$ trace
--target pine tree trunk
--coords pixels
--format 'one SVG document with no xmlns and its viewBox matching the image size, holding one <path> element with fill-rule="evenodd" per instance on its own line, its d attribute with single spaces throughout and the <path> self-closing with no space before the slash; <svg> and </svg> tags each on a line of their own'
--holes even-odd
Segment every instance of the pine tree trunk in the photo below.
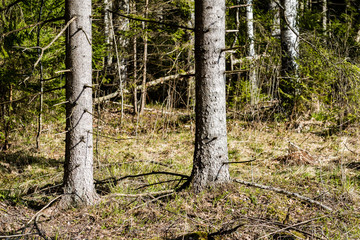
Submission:
<svg viewBox="0 0 360 240">
<path fill-rule="evenodd" d="M 64 193 L 66 194 L 63 198 L 62 203 L 66 206 L 89 205 L 94 203 L 98 197 L 95 190 L 93 180 L 93 147 L 92 124 L 92 48 L 91 43 L 92 39 L 91 18 L 91 0 L 66 0 L 66 22 L 75 17 L 75 21 L 71 23 L 67 31 L 66 42 L 66 63 L 67 69 L 71 69 L 71 72 L 67 73 L 66 90 L 66 97 L 67 101 L 66 112 L 66 146 L 64 172 Z"/>
<path fill-rule="evenodd" d="M 195 52 L 196 72 L 195 76 L 196 80 L 196 122 L 195 147 L 192 177 L 192 185 L 195 192 L 199 192 L 208 186 L 229 181 L 228 159 L 226 119 L 225 82 L 225 53 L 222 51 L 225 47 L 225 0 L 195 0 Z"/>
</svg>

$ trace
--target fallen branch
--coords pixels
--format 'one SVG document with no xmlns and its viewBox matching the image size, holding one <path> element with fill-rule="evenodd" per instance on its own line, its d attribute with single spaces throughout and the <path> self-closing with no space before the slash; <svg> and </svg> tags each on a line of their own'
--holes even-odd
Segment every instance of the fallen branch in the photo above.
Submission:
<svg viewBox="0 0 360 240">
<path fill-rule="evenodd" d="M 25 237 L 26 236 L 37 235 L 37 233 L 27 233 L 23 234 L 9 235 L 5 235 L 1 236 L 0 234 L 0 239 L 4 239 L 17 238 Z"/>
<path fill-rule="evenodd" d="M 145 176 L 161 174 L 166 175 L 176 176 L 181 177 L 187 179 L 189 178 L 189 176 L 182 174 L 170 172 L 163 171 L 159 171 L 157 172 L 153 171 L 153 172 L 146 173 L 134 175 L 128 175 L 117 179 L 115 178 L 114 177 L 99 181 L 100 180 L 95 180 L 95 185 L 101 184 L 112 183 L 116 184 L 118 182 L 124 180 L 128 178 L 133 178 Z"/>
<path fill-rule="evenodd" d="M 324 216 L 315 218 L 298 223 L 294 224 L 290 226 L 285 227 L 273 232 L 262 236 L 257 239 L 263 239 L 275 234 L 278 233 L 282 232 L 289 229 L 294 229 L 295 227 L 295 231 L 297 231 L 296 227 L 306 224 L 313 221 L 318 220 L 327 216 L 327 215 Z M 319 237 L 315 237 L 317 238 L 319 239 Z M 312 235 L 314 237 L 316 236 Z M 322 239 L 321 237 L 320 239 Z"/>
<path fill-rule="evenodd" d="M 153 81 L 147 82 L 146 84 L 146 88 L 158 85 L 158 84 L 162 84 L 165 82 L 172 80 L 186 77 L 194 75 L 194 72 L 192 71 L 189 72 L 184 74 L 176 74 L 158 78 Z M 119 89 L 115 92 L 102 97 L 94 98 L 93 101 L 94 104 L 98 104 L 111 99 L 119 96 L 121 93 L 120 89 Z M 142 85 L 138 85 L 140 86 L 136 86 L 136 90 L 140 90 L 142 89 Z M 125 93 L 129 93 L 129 90 L 124 89 L 123 92 Z"/>
<path fill-rule="evenodd" d="M 121 197 L 128 197 L 135 198 L 139 197 L 150 196 L 166 194 L 171 194 L 176 192 L 173 190 L 164 190 L 166 191 L 153 192 L 149 192 L 138 194 L 127 194 L 113 193 L 107 196 L 108 197 L 112 197 L 116 196 Z"/>
<path fill-rule="evenodd" d="M 57 200 L 63 196 L 64 195 L 60 195 L 53 199 L 46 205 L 40 210 L 35 214 L 33 216 L 27 223 L 27 225 L 28 225 L 37 218 L 38 215 L 40 214 L 46 209 L 53 203 Z"/>
<path fill-rule="evenodd" d="M 329 211 L 333 211 L 333 209 L 321 203 L 320 202 L 301 195 L 297 193 L 290 192 L 283 189 L 278 188 L 270 186 L 263 185 L 249 182 L 238 179 L 233 179 L 233 181 L 245 185 L 259 188 L 272 191 L 283 194 L 300 199 L 307 202 L 314 204 Z"/>
</svg>

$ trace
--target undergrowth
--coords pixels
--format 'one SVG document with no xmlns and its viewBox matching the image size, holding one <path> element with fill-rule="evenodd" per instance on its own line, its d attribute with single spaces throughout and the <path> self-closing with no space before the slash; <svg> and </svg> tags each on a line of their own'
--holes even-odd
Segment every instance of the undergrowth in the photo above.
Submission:
<svg viewBox="0 0 360 240">
<path fill-rule="evenodd" d="M 66 210 L 57 209 L 56 202 L 43 210 L 35 219 L 35 225 L 26 223 L 41 209 L 53 199 L 61 194 L 61 189 L 64 155 L 64 134 L 59 131 L 63 125 L 57 122 L 48 123 L 48 131 L 43 133 L 41 149 L 37 151 L 30 145 L 24 145 L 30 141 L 20 135 L 9 151 L 0 154 L 0 238 L 7 235 L 18 235 L 25 239 L 216 239 L 360 239 L 360 193 L 359 132 L 354 124 L 335 135 L 318 135 L 323 126 L 312 126 L 298 131 L 281 122 L 257 122 L 252 124 L 232 118 L 228 122 L 228 143 L 231 174 L 232 178 L 279 188 L 305 196 L 331 207 L 334 211 L 328 211 L 311 203 L 271 191 L 233 183 L 212 188 L 196 195 L 189 189 L 176 193 L 168 191 L 176 188 L 191 172 L 193 152 L 194 121 L 192 117 L 185 112 L 164 113 L 155 109 L 139 118 L 126 113 L 120 125 L 120 111 L 113 107 L 108 110 L 102 110 L 94 122 L 94 174 L 96 187 L 101 199 L 94 207 Z M 294 144 L 311 156 L 311 162 L 303 162 L 290 157 L 290 143 Z"/>
</svg>

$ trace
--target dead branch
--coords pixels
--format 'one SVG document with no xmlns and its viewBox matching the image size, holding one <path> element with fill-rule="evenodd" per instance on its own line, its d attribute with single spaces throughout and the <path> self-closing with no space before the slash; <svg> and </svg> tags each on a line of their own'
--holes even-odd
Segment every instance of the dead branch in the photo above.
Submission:
<svg viewBox="0 0 360 240">
<path fill-rule="evenodd" d="M 39 215 L 53 203 L 63 196 L 64 195 L 59 195 L 61 196 L 58 196 L 53 199 L 46 205 L 40 210 L 35 214 L 33 216 L 27 223 L 26 225 L 28 225 L 37 218 L 38 214 Z"/>
<path fill-rule="evenodd" d="M 249 182 L 238 179 L 233 179 L 233 181 L 238 183 L 253 187 L 255 187 L 267 190 L 273 191 L 279 193 L 284 194 L 288 196 L 294 197 L 302 200 L 316 205 L 328 211 L 333 211 L 333 209 L 321 203 L 320 202 L 301 195 L 297 193 L 290 192 L 286 190 L 270 186 L 263 185 Z"/>
<path fill-rule="evenodd" d="M 35 61 L 34 68 L 35 68 L 42 58 L 45 50 L 47 50 L 65 31 L 74 20 L 76 20 L 77 17 L 76 16 L 74 17 L 67 22 L 67 23 L 64 27 L 55 37 L 48 45 L 42 48 L 40 48 L 41 50 L 40 56 L 39 57 L 36 62 Z"/>
<path fill-rule="evenodd" d="M 184 74 L 178 74 L 161 77 L 153 81 L 149 82 L 146 83 L 146 88 L 158 85 L 158 84 L 162 84 L 168 81 L 186 77 L 194 75 L 194 72 L 192 71 L 189 72 Z M 121 94 L 121 90 L 119 89 L 115 92 L 102 97 L 94 98 L 93 101 L 94 104 L 98 104 L 111 99 L 117 97 Z M 138 85 L 140 86 L 136 86 L 136 90 L 140 90 L 142 89 L 142 85 Z M 129 90 L 124 89 L 123 92 L 125 93 L 129 93 Z"/>
<path fill-rule="evenodd" d="M 108 197 L 112 197 L 116 196 L 121 197 L 127 197 L 134 198 L 147 196 L 151 196 L 167 194 L 172 194 L 176 192 L 173 190 L 164 190 L 166 191 L 153 192 L 149 192 L 137 194 L 127 194 L 113 193 L 109 195 L 106 196 Z"/>
<path fill-rule="evenodd" d="M 134 175 L 127 175 L 123 177 L 117 179 L 115 178 L 114 177 L 102 180 L 95 180 L 95 185 L 110 183 L 118 184 L 117 183 L 117 182 L 130 178 L 134 178 L 146 176 L 153 175 L 161 174 L 166 175 L 176 176 L 181 177 L 187 179 L 191 178 L 190 177 L 186 175 L 177 173 L 162 171 L 152 171 L 152 172 L 140 174 Z"/>
<path fill-rule="evenodd" d="M 37 233 L 24 233 L 26 234 L 21 234 L 9 235 L 5 235 L 1 236 L 0 234 L 0 239 L 4 239 L 17 238 L 25 237 L 26 236 L 37 235 Z"/>
<path fill-rule="evenodd" d="M 289 229 L 294 229 L 294 227 L 296 232 L 297 231 L 295 227 L 296 227 L 318 220 L 327 216 L 329 215 L 324 215 L 326 216 L 316 217 L 318 218 L 313 218 L 309 220 L 304 221 L 299 223 L 294 224 L 290 226 L 287 226 L 271 233 L 264 235 L 258 238 L 259 239 L 264 239 L 274 234 L 282 232 Z M 320 239 L 324 239 L 322 238 L 316 237 L 316 238 Z"/>
<path fill-rule="evenodd" d="M 143 18 L 140 18 L 125 14 L 121 14 L 121 13 L 108 10 L 106 10 L 114 14 L 131 20 L 145 22 L 153 23 L 157 24 L 162 25 L 173 27 L 174 27 L 187 30 L 194 31 L 194 28 L 186 27 L 187 26 L 182 26 L 174 24 L 166 23 L 150 19 Z"/>
<path fill-rule="evenodd" d="M 58 21 L 66 19 L 63 17 L 57 17 L 59 18 L 55 18 L 47 20 L 42 21 L 32 24 L 25 26 L 21 28 L 10 31 L 2 34 L 1 37 L 2 38 L 14 33 L 30 28 L 35 27 L 39 25 L 45 24 L 45 23 Z"/>
</svg>

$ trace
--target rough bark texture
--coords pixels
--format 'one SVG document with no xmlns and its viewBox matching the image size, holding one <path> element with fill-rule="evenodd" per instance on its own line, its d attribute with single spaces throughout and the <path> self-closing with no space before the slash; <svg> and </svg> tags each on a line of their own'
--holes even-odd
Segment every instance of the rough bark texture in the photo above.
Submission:
<svg viewBox="0 0 360 240">
<path fill-rule="evenodd" d="M 67 69 L 71 69 L 71 72 L 67 73 L 66 92 L 67 103 L 66 110 L 66 150 L 64 172 L 64 194 L 63 203 L 68 206 L 87 205 L 93 204 L 97 198 L 93 182 L 93 148 L 92 125 L 92 51 L 91 41 L 92 39 L 91 30 L 91 0 L 66 0 L 66 22 L 75 17 L 75 21 L 71 23 L 67 31 L 66 42 L 66 61 Z"/>
<path fill-rule="evenodd" d="M 230 180 L 228 165 L 223 163 L 228 161 L 226 118 L 225 81 L 225 53 L 221 50 L 225 48 L 225 0 L 195 0 L 195 50 L 196 72 L 195 76 L 196 80 L 196 121 L 195 148 L 192 178 L 192 186 L 196 193 L 210 185 L 227 182 Z"/>
<path fill-rule="evenodd" d="M 292 76 L 296 75 L 298 69 L 298 65 L 296 61 L 298 57 L 299 44 L 298 37 L 299 32 L 297 23 L 298 5 L 298 0 L 282 0 L 282 6 L 285 8 L 282 12 L 282 19 L 285 21 L 282 25 L 281 33 L 282 53 L 282 76 L 285 77 Z"/>
</svg>

